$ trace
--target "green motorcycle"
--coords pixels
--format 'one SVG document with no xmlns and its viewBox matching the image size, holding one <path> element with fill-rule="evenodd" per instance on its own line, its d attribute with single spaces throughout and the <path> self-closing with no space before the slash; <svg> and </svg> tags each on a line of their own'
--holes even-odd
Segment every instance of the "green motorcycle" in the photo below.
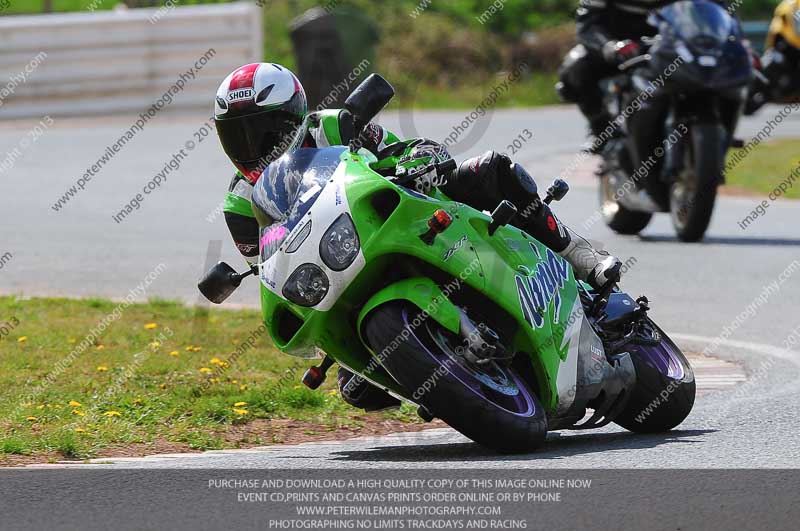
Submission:
<svg viewBox="0 0 800 531">
<path fill-rule="evenodd" d="M 576 279 L 567 261 L 511 223 L 517 209 L 505 201 L 489 216 L 434 191 L 426 195 L 398 184 L 402 180 L 373 171 L 377 158 L 354 141 L 349 148 L 299 149 L 272 163 L 254 188 L 253 205 L 261 226 L 261 261 L 252 271 L 241 274 L 219 262 L 198 285 L 210 301 L 221 304 L 251 272 L 260 278 L 263 320 L 277 349 L 299 357 L 325 356 L 321 364 L 308 370 L 302 381 L 312 389 L 320 386 L 334 362 L 401 399 L 415 404 L 422 419 L 439 418 L 480 445 L 502 452 L 530 452 L 543 444 L 548 429 L 588 429 L 614 422 L 634 432 L 660 432 L 681 424 L 693 407 L 695 391 L 694 373 L 682 352 L 647 315 L 647 298 L 633 299 L 611 284 L 601 292 Z M 348 99 L 345 106 L 355 116 L 357 133 L 386 105 L 395 92 L 383 78 L 372 74 Z M 560 200 L 569 188 L 558 180 L 548 191 L 545 201 Z M 267 212 L 285 211 L 285 220 L 275 224 Z M 299 198 L 292 205 L 281 203 L 286 196 Z"/>
</svg>

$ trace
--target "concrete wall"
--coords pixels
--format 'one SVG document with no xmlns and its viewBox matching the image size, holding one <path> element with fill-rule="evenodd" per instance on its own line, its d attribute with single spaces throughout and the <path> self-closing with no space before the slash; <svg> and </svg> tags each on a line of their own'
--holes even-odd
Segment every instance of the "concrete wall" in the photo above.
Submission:
<svg viewBox="0 0 800 531">
<path fill-rule="evenodd" d="M 178 7 L 160 11 L 156 8 L 119 10 L 99 12 L 0 17 L 0 119 L 50 115 L 55 116 L 117 113 L 144 110 L 160 99 L 169 109 L 205 107 L 211 112 L 214 91 L 225 76 L 239 65 L 262 60 L 262 11 L 252 3 L 239 3 Z"/>
</svg>

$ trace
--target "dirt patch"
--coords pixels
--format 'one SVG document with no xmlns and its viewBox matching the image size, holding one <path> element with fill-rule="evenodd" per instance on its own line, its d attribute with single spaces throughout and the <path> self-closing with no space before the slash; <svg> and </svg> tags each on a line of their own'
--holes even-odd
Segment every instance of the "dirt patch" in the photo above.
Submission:
<svg viewBox="0 0 800 531">
<path fill-rule="evenodd" d="M 755 198 L 761 196 L 758 192 L 734 185 L 729 185 L 727 184 L 722 186 L 718 190 L 719 194 L 724 196 L 737 197 L 751 197 Z"/>
<path fill-rule="evenodd" d="M 243 425 L 228 425 L 223 435 L 226 448 L 240 449 L 285 444 L 294 444 L 335 440 L 344 440 L 358 437 L 377 436 L 400 432 L 417 432 L 427 429 L 447 427 L 444 423 L 438 420 L 427 423 L 412 423 L 382 418 L 380 414 L 365 414 L 353 418 L 358 424 L 327 426 L 316 423 L 286 419 L 258 419 Z M 163 439 L 158 439 L 150 443 L 134 443 L 122 445 L 111 445 L 100 450 L 92 458 L 139 457 L 161 454 L 182 453 L 200 453 L 205 450 L 193 449 L 187 443 L 173 442 Z M 56 451 L 29 455 L 20 455 L 6 454 L 0 455 L 0 467 L 9 467 L 48 463 L 65 462 L 80 463 L 84 460 L 68 459 Z"/>
</svg>

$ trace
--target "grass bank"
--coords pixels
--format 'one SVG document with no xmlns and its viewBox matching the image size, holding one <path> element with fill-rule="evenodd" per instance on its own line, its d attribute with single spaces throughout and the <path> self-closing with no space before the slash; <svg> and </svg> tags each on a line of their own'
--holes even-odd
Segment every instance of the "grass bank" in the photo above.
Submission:
<svg viewBox="0 0 800 531">
<path fill-rule="evenodd" d="M 265 333 L 259 334 L 260 314 L 254 310 L 201 310 L 162 300 L 129 306 L 114 320 L 115 301 L 95 300 L 0 298 L 0 464 L 110 455 L 134 455 L 158 452 L 231 448 L 325 438 L 342 433 L 348 435 L 419 427 L 416 415 L 409 406 L 394 412 L 368 415 L 343 403 L 336 390 L 334 373 L 320 391 L 310 391 L 298 382 L 308 363 L 276 352 Z M 97 333 L 105 319 L 106 327 L 93 338 L 85 339 L 93 328 Z"/>
<path fill-rule="evenodd" d="M 792 173 L 800 164 L 800 155 L 798 151 L 799 139 L 780 139 L 763 143 L 754 148 L 749 155 L 736 165 L 726 176 L 726 182 L 732 189 L 757 193 L 766 197 L 778 186 L 783 182 L 789 180 Z M 782 197 L 800 199 L 800 180 L 795 178 Z M 733 156 L 737 150 L 732 150 L 729 156 Z"/>
</svg>

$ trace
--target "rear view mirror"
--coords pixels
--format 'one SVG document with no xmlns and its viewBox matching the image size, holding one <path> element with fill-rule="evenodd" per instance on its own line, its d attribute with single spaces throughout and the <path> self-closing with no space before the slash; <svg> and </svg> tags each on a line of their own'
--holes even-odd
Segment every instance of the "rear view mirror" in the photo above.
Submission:
<svg viewBox="0 0 800 531">
<path fill-rule="evenodd" d="M 251 273 L 249 272 L 240 275 L 230 266 L 224 262 L 218 262 L 215 266 L 210 269 L 198 284 L 198 288 L 203 295 L 210 301 L 216 304 L 220 304 L 226 300 L 239 286 L 243 278 Z"/>
<path fill-rule="evenodd" d="M 344 108 L 348 110 L 355 118 L 356 131 L 356 136 L 360 133 L 362 128 L 374 118 L 391 100 L 395 94 L 395 91 L 391 84 L 378 74 L 373 73 L 366 78 L 348 97 L 344 103 Z"/>
</svg>

